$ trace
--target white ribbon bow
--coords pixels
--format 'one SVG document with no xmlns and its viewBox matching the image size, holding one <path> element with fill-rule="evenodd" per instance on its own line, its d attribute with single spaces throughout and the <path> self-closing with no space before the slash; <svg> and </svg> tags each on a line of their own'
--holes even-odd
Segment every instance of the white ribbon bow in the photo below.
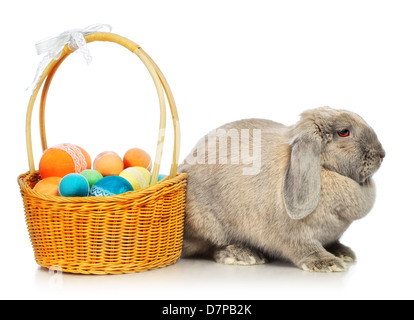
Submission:
<svg viewBox="0 0 414 320">
<path fill-rule="evenodd" d="M 111 32 L 112 28 L 109 24 L 95 24 L 82 29 L 75 29 L 66 31 L 57 36 L 53 37 L 37 42 L 35 46 L 38 55 L 45 54 L 39 65 L 33 82 L 30 88 L 32 93 L 37 86 L 44 71 L 48 64 L 54 59 L 58 60 L 61 56 L 63 49 L 67 43 L 70 50 L 75 51 L 79 49 L 87 63 L 90 64 L 92 60 L 92 56 L 91 56 L 84 37 L 89 34 L 97 32 L 103 28 L 108 28 L 109 32 Z"/>
</svg>

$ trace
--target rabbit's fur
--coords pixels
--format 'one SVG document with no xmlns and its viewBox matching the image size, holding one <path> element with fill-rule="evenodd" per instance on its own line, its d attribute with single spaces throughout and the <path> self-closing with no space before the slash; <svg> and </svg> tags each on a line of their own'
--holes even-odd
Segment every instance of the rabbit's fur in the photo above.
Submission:
<svg viewBox="0 0 414 320">
<path fill-rule="evenodd" d="M 183 257 L 198 255 L 209 255 L 220 263 L 245 265 L 265 263 L 267 258 L 285 258 L 304 270 L 321 272 L 346 271 L 347 263 L 356 260 L 353 251 L 339 242 L 340 237 L 353 221 L 363 217 L 372 209 L 375 198 L 375 187 L 372 177 L 382 163 L 385 153 L 372 128 L 356 113 L 324 107 L 305 111 L 295 125 L 287 126 L 268 120 L 254 119 L 242 120 L 227 124 L 215 131 L 220 136 L 231 130 L 239 132 L 248 129 L 251 134 L 254 129 L 260 129 L 260 169 L 256 175 L 243 175 L 244 161 L 230 161 L 230 148 L 227 148 L 228 165 L 217 159 L 211 164 L 212 157 L 207 154 L 212 148 L 205 148 L 204 163 L 194 163 L 195 150 L 202 150 L 207 138 L 201 140 L 179 168 L 179 171 L 188 173 L 187 197 L 184 234 Z M 223 144 L 213 150 L 219 156 Z M 251 138 L 248 147 L 251 155 L 253 146 Z M 346 134 L 349 129 L 349 136 L 341 137 L 338 132 Z M 229 138 L 226 147 L 231 146 Z"/>
</svg>

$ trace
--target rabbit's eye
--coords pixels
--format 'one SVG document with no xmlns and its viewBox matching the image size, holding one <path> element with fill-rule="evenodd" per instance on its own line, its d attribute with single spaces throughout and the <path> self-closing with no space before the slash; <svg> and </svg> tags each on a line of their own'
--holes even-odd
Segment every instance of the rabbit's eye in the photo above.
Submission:
<svg viewBox="0 0 414 320">
<path fill-rule="evenodd" d="M 347 129 L 343 129 L 345 130 L 341 130 L 337 132 L 340 137 L 348 137 L 350 135 L 350 131 Z"/>
</svg>

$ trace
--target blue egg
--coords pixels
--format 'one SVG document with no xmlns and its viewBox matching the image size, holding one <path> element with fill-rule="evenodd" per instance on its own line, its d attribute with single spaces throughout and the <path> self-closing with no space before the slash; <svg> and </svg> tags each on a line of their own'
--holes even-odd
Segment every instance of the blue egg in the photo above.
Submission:
<svg viewBox="0 0 414 320">
<path fill-rule="evenodd" d="M 111 196 L 121 194 L 129 191 L 133 191 L 132 185 L 125 179 L 119 176 L 111 175 L 112 176 L 107 176 L 100 180 L 92 187 L 90 191 L 90 195 L 99 197 L 102 196 Z"/>
<path fill-rule="evenodd" d="M 158 177 L 157 182 L 161 181 L 163 179 L 169 175 L 163 174 L 159 174 Z M 152 180 L 152 175 L 151 174 L 150 185 Z"/>
<path fill-rule="evenodd" d="M 83 176 L 77 173 L 72 173 L 63 177 L 59 185 L 59 194 L 64 197 L 83 197 L 88 196 L 89 192 L 89 184 L 87 179 Z"/>
</svg>

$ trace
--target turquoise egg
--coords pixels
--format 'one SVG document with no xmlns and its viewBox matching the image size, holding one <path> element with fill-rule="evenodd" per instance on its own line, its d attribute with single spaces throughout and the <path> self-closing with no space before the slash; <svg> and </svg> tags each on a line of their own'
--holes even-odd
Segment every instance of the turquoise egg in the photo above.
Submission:
<svg viewBox="0 0 414 320">
<path fill-rule="evenodd" d="M 72 173 L 63 177 L 59 185 L 59 194 L 64 197 L 83 197 L 88 196 L 89 192 L 89 184 L 87 179 L 83 176 L 77 173 Z"/>
<path fill-rule="evenodd" d="M 158 177 L 157 182 L 161 181 L 163 179 L 169 175 L 163 174 L 159 174 Z M 151 174 L 150 185 L 152 180 L 152 175 Z"/>
<path fill-rule="evenodd" d="M 90 195 L 98 197 L 103 196 L 109 196 L 118 195 L 129 191 L 133 191 L 132 185 L 125 179 L 119 176 L 111 175 L 112 176 L 107 176 L 98 181 L 90 190 Z"/>
</svg>

